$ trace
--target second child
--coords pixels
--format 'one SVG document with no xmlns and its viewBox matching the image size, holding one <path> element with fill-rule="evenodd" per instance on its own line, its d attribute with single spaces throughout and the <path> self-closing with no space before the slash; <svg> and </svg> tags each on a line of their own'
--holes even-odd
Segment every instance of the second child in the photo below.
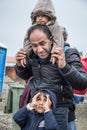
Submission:
<svg viewBox="0 0 87 130">
<path fill-rule="evenodd" d="M 15 114 L 13 118 L 17 124 L 22 128 L 20 129 L 27 130 L 33 130 L 31 129 L 38 130 L 58 130 L 58 125 L 56 121 L 55 117 L 53 113 L 54 108 L 55 110 L 56 104 L 56 96 L 52 91 L 45 89 L 43 90 L 39 90 L 37 91 L 32 95 L 31 102 L 30 102 L 25 106 L 22 108 L 17 112 Z"/>
</svg>

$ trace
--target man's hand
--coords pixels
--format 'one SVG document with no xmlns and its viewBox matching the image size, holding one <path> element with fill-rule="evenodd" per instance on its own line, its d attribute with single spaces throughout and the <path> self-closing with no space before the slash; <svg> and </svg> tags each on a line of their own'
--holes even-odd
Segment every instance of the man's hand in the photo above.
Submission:
<svg viewBox="0 0 87 130">
<path fill-rule="evenodd" d="M 64 68 L 66 64 L 65 55 L 65 54 L 62 48 L 58 47 L 57 49 L 56 47 L 51 56 L 50 62 L 52 62 L 52 64 L 57 63 L 59 68 Z"/>
<path fill-rule="evenodd" d="M 16 64 L 21 67 L 25 67 L 26 61 L 26 53 L 24 49 L 22 47 L 17 53 L 15 58 L 16 60 Z"/>
</svg>

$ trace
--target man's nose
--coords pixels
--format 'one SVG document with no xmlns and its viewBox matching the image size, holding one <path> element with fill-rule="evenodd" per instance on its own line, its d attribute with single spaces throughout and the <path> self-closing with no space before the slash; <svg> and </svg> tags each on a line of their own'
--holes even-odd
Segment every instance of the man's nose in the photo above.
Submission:
<svg viewBox="0 0 87 130">
<path fill-rule="evenodd" d="M 40 46 L 38 46 L 38 52 L 42 52 L 43 50 L 44 49 Z"/>
</svg>

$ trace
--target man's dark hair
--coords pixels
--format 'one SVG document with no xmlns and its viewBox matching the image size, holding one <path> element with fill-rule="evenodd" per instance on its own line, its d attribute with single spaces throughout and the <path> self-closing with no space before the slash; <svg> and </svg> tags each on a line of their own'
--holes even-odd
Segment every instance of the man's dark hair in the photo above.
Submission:
<svg viewBox="0 0 87 130">
<path fill-rule="evenodd" d="M 50 39 L 51 36 L 52 38 L 52 34 L 48 27 L 45 25 L 38 24 L 36 25 L 31 26 L 29 30 L 28 31 L 28 38 L 30 41 L 30 36 L 33 31 L 36 30 L 40 30 L 44 33 L 45 33 L 48 39 Z"/>
</svg>

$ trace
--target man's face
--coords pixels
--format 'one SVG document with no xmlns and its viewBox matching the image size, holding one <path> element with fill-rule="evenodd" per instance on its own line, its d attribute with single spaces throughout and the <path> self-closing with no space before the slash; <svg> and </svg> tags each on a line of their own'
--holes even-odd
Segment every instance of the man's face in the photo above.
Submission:
<svg viewBox="0 0 87 130">
<path fill-rule="evenodd" d="M 47 36 L 43 31 L 37 29 L 33 31 L 30 35 L 30 40 L 32 47 L 33 50 L 36 55 L 43 59 L 45 59 L 49 54 L 51 52 L 52 40 L 49 40 L 52 38 L 48 39 Z"/>
</svg>

